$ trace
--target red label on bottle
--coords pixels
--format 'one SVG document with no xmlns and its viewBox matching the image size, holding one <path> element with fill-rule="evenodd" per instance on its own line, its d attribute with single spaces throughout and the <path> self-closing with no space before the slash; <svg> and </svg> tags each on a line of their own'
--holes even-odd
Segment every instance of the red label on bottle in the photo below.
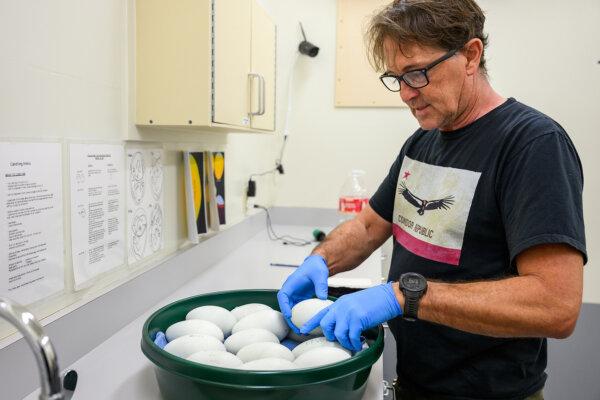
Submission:
<svg viewBox="0 0 600 400">
<path fill-rule="evenodd" d="M 367 204 L 369 199 L 367 198 L 344 197 L 340 197 L 339 200 L 338 211 L 344 213 L 354 213 L 356 214 L 362 211 L 363 207 Z"/>
</svg>

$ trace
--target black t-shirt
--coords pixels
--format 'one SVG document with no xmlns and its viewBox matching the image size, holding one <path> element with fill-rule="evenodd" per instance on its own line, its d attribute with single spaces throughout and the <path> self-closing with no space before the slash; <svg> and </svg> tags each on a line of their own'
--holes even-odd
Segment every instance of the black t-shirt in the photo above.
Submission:
<svg viewBox="0 0 600 400">
<path fill-rule="evenodd" d="M 403 272 L 417 272 L 429 279 L 456 282 L 497 279 L 517 275 L 515 257 L 526 248 L 545 243 L 565 243 L 580 251 L 587 262 L 582 207 L 583 174 L 580 161 L 573 144 L 560 125 L 545 115 L 512 98 L 464 128 L 449 132 L 417 130 L 404 144 L 388 175 L 370 201 L 371 207 L 383 218 L 393 223 L 394 248 L 388 281 L 397 281 Z M 397 374 L 401 385 L 445 399 L 522 399 L 542 388 L 546 380 L 547 344 L 544 338 L 495 338 L 472 334 L 424 321 L 407 322 L 397 318 L 388 322 L 397 342 Z"/>
</svg>

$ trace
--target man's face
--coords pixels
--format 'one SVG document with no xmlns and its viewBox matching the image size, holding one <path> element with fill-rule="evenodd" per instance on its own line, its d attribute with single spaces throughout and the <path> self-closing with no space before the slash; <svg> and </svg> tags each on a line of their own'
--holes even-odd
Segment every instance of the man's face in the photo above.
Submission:
<svg viewBox="0 0 600 400">
<path fill-rule="evenodd" d="M 458 53 L 437 65 L 427 73 L 429 84 L 423 88 L 415 89 L 408 86 L 405 82 L 401 82 L 400 97 L 409 107 L 422 129 L 428 130 L 436 128 L 443 130 L 452 130 L 455 122 L 465 107 L 463 98 L 467 74 L 465 66 L 466 60 Z M 386 58 L 386 64 L 389 72 L 399 75 L 411 70 L 423 68 L 444 55 L 448 51 L 440 49 L 416 44 L 404 45 L 400 49 L 397 43 L 388 38 L 384 42 L 384 46 Z"/>
</svg>

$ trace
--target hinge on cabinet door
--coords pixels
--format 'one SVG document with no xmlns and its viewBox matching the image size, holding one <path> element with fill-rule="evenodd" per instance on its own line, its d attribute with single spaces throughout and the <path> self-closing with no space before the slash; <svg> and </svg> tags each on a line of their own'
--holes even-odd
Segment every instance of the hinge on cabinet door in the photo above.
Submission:
<svg viewBox="0 0 600 400">
<path fill-rule="evenodd" d="M 212 0 L 211 3 L 211 63 L 211 121 L 215 123 L 215 0 Z"/>
</svg>

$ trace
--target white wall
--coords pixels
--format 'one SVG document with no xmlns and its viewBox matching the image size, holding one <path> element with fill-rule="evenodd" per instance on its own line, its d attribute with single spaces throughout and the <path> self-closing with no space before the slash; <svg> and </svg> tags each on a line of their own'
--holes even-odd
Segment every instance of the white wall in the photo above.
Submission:
<svg viewBox="0 0 600 400">
<path fill-rule="evenodd" d="M 574 0 L 566 7 L 563 0 L 481 0 L 480 4 L 487 14 L 487 31 L 490 37 L 488 56 L 492 84 L 503 96 L 511 96 L 548 114 L 564 126 L 574 141 L 584 164 L 585 184 L 584 196 L 587 242 L 590 261 L 585 268 L 584 301 L 600 303 L 600 271 L 595 268 L 595 258 L 600 252 L 600 217 L 593 208 L 600 200 L 600 162 L 595 153 L 600 146 L 600 137 L 597 133 L 600 125 L 600 61 L 600 2 L 596 0 Z M 294 51 L 300 39 L 297 21 L 302 21 L 309 40 L 322 48 L 316 59 L 301 57 L 297 66 L 294 88 L 294 110 L 291 126 L 292 133 L 284 159 L 286 175 L 276 178 L 275 205 L 282 206 L 336 207 L 338 193 L 347 171 L 354 167 L 367 170 L 368 188 L 373 192 L 395 158 L 403 142 L 418 127 L 407 109 L 334 108 L 336 0 L 262 0 L 278 24 L 278 121 L 284 117 L 287 79 Z"/>
</svg>

